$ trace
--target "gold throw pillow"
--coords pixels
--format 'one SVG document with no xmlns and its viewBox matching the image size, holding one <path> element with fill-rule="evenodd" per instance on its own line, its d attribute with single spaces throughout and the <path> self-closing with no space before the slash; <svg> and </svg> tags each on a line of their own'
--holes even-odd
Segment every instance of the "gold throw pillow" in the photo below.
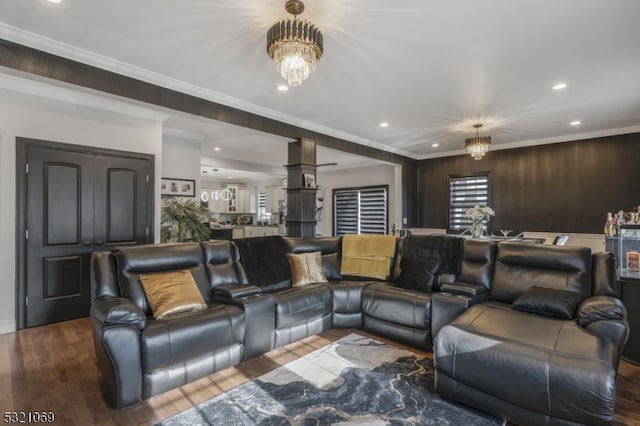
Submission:
<svg viewBox="0 0 640 426">
<path fill-rule="evenodd" d="M 157 273 L 141 274 L 140 279 L 149 305 L 155 319 L 162 319 L 172 315 L 188 312 L 196 312 L 205 310 L 207 306 L 196 284 L 190 271 L 186 270 L 174 271 Z"/>
<path fill-rule="evenodd" d="M 313 252 L 297 254 L 287 254 L 292 274 L 292 283 L 293 287 L 301 286 L 312 283 L 327 282 L 327 279 L 323 273 L 321 251 Z"/>
</svg>

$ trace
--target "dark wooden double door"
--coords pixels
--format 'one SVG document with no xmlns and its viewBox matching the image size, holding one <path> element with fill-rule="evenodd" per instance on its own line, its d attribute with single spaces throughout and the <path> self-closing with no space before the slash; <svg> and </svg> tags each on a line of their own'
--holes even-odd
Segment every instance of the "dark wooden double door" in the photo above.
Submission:
<svg viewBox="0 0 640 426">
<path fill-rule="evenodd" d="M 116 246 L 152 242 L 153 187 L 152 183 L 153 157 L 111 152 L 75 150 L 70 146 L 23 139 L 19 139 L 18 144 L 26 158 L 24 204 L 24 254 L 22 288 L 23 304 L 18 321 L 19 329 L 88 315 L 90 304 L 89 258 L 94 250 L 111 250 Z"/>
</svg>

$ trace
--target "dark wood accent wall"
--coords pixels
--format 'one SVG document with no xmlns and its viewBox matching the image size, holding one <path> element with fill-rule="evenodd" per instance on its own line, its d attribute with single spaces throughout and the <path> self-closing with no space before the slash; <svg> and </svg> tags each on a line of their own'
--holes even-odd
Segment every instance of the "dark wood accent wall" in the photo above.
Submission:
<svg viewBox="0 0 640 426">
<path fill-rule="evenodd" d="M 397 224 L 399 228 L 408 228 L 418 226 L 418 200 L 420 199 L 420 195 L 418 191 L 419 186 L 417 177 L 418 169 L 418 161 L 402 162 L 402 196 L 403 204 L 402 209 L 404 218 L 408 219 L 406 224 L 400 222 Z"/>
<path fill-rule="evenodd" d="M 589 233 L 602 233 L 607 211 L 629 210 L 640 205 L 640 133 L 630 134 L 515 149 L 490 151 L 482 160 L 477 161 L 467 155 L 419 161 L 418 169 L 418 193 L 419 227 L 447 228 L 449 195 L 448 176 L 468 173 L 488 172 L 490 176 L 490 206 L 497 212 L 492 225 L 494 230 L 505 229 L 535 231 Z"/>
<path fill-rule="evenodd" d="M 409 218 L 408 226 L 415 226 L 417 208 L 415 191 L 411 189 L 416 183 L 416 160 L 396 154 L 330 136 L 207 100 L 152 84 L 58 56 L 0 38 L 0 66 L 120 96 L 131 99 L 188 113 L 293 139 L 304 137 L 314 140 L 317 145 L 402 165 L 403 169 L 403 217 Z"/>
</svg>

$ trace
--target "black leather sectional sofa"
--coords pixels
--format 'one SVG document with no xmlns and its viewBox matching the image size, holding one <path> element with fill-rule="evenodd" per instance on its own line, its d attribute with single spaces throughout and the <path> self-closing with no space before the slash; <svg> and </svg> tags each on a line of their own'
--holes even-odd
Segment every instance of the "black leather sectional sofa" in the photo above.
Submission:
<svg viewBox="0 0 640 426">
<path fill-rule="evenodd" d="M 437 390 L 443 397 L 458 401 L 519 424 L 612 424 L 615 395 L 615 375 L 628 331 L 625 308 L 616 296 L 614 263 L 611 253 L 592 254 L 588 248 L 485 241 L 444 235 L 410 236 L 398 240 L 386 281 L 341 274 L 342 238 L 289 238 L 277 236 L 225 241 L 121 247 L 114 252 L 94 252 L 91 265 L 92 302 L 91 315 L 98 362 L 108 395 L 116 407 L 127 406 L 246 360 L 278 347 L 334 327 L 357 328 L 434 352 Z M 208 309 L 165 319 L 154 319 L 140 282 L 140 274 L 189 269 Z M 322 252 L 322 270 L 328 281 L 293 288 L 286 253 Z M 433 276 L 429 290 L 409 274 L 417 270 L 418 277 Z"/>
</svg>

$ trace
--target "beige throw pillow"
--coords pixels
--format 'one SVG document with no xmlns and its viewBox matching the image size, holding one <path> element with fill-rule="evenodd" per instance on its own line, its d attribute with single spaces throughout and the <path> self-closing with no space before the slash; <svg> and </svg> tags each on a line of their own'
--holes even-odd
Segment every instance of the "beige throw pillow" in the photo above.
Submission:
<svg viewBox="0 0 640 426">
<path fill-rule="evenodd" d="M 313 252 L 297 254 L 287 254 L 291 270 L 293 287 L 301 286 L 312 283 L 327 282 L 327 279 L 323 272 L 321 251 Z"/>
<path fill-rule="evenodd" d="M 187 270 L 176 271 L 157 273 L 141 274 L 140 279 L 149 305 L 155 319 L 162 319 L 175 314 L 190 312 L 198 312 L 206 309 L 207 305 L 199 291 L 191 273 Z"/>
</svg>

